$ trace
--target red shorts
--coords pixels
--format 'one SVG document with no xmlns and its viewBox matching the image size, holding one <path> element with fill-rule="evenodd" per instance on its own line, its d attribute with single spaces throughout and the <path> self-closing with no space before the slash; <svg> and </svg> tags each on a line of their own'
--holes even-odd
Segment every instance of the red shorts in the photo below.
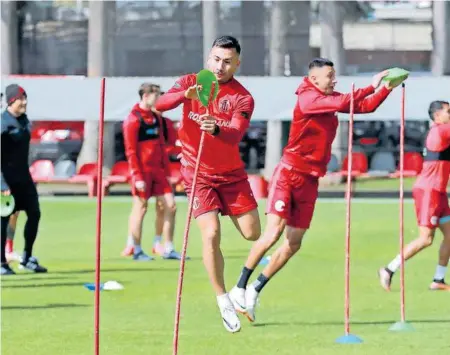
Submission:
<svg viewBox="0 0 450 355">
<path fill-rule="evenodd" d="M 135 181 L 132 182 L 132 195 L 148 200 L 151 196 L 161 196 L 168 193 L 173 193 L 172 188 L 169 183 L 164 169 L 156 169 L 150 172 L 144 172 L 143 177 L 145 184 L 145 191 L 138 191 L 134 184 Z"/>
<path fill-rule="evenodd" d="M 211 211 L 218 210 L 224 215 L 234 216 L 243 214 L 257 208 L 257 203 L 254 197 L 245 171 L 240 176 L 230 175 L 231 182 L 226 182 L 226 178 L 222 177 L 208 177 L 199 175 L 197 179 L 196 193 L 194 198 L 193 211 L 194 218 Z M 192 184 L 194 175 L 194 168 L 187 166 L 182 166 L 181 173 L 183 177 L 184 186 L 188 197 L 190 197 Z"/>
<path fill-rule="evenodd" d="M 436 190 L 426 190 L 417 188 L 413 188 L 413 196 L 415 204 L 416 217 L 419 226 L 434 228 L 438 227 L 440 218 L 450 217 L 450 209 L 447 194 Z"/>
<path fill-rule="evenodd" d="M 292 169 L 284 164 L 280 163 L 276 167 L 269 185 L 269 194 L 267 202 L 267 214 L 275 214 L 287 220 L 287 225 L 296 228 L 308 229 L 310 225 L 313 216 L 315 205 L 318 195 L 318 178 L 313 176 L 296 171 Z"/>
</svg>

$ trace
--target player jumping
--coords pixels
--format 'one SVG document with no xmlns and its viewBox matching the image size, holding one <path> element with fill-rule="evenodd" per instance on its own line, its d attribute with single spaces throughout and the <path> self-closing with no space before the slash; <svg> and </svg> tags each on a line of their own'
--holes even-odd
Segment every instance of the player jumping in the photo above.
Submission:
<svg viewBox="0 0 450 355">
<path fill-rule="evenodd" d="M 334 65 L 329 59 L 316 58 L 309 65 L 309 73 L 297 89 L 298 98 L 294 110 L 288 143 L 284 149 L 281 161 L 276 168 L 270 183 L 267 205 L 267 224 L 263 236 L 253 245 L 237 284 L 230 292 L 230 296 L 237 311 L 246 315 L 251 322 L 255 321 L 255 306 L 260 292 L 267 283 L 288 261 L 300 248 L 303 237 L 310 225 L 318 193 L 318 185 L 319 177 L 324 176 L 331 154 L 331 146 L 337 131 L 338 123 L 337 112 L 349 113 L 351 94 L 343 94 L 334 91 L 336 83 Z M 354 113 L 367 113 L 375 111 L 390 93 L 391 87 L 385 86 L 375 93 L 382 79 L 389 72 L 385 71 L 373 76 L 372 85 L 354 91 Z M 273 253 L 269 262 L 255 282 L 247 286 L 250 276 L 266 252 L 278 241 L 287 225 L 286 238 L 280 247 Z"/>
<path fill-rule="evenodd" d="M 151 109 L 160 94 L 160 89 L 158 85 L 143 83 L 139 90 L 140 102 L 135 105 L 127 119 L 123 122 L 124 143 L 130 170 L 133 199 L 133 205 L 129 220 L 129 240 L 133 240 L 133 245 L 126 248 L 122 254 L 127 255 L 132 250 L 134 260 L 143 261 L 149 261 L 153 259 L 142 250 L 141 244 L 143 220 L 147 210 L 148 200 L 151 196 L 156 196 L 157 202 L 163 204 L 164 214 L 163 236 L 165 243 L 164 259 L 180 259 L 180 255 L 174 250 L 173 238 L 176 207 L 173 192 L 167 178 L 167 157 L 165 151 L 165 141 L 162 133 L 163 129 L 162 117 Z"/>
<path fill-rule="evenodd" d="M 233 77 L 240 63 L 240 45 L 236 39 L 230 36 L 218 37 L 214 42 L 207 61 L 207 68 L 214 73 L 220 85 L 218 96 L 210 106 L 209 116 L 201 105 L 196 92 L 196 76 L 192 74 L 181 77 L 169 91 L 157 101 L 156 109 L 163 112 L 183 104 L 183 115 L 179 132 L 179 138 L 182 144 L 182 174 L 186 192 L 190 195 L 199 143 L 202 131 L 206 132 L 203 153 L 201 157 L 193 208 L 193 214 L 200 228 L 203 242 L 203 260 L 216 295 L 224 326 L 230 332 L 240 331 L 240 322 L 226 289 L 224 279 L 224 261 L 220 246 L 221 233 L 219 217 L 219 212 L 223 215 L 229 215 L 239 232 L 248 240 L 256 240 L 260 235 L 260 223 L 257 205 L 251 190 L 239 151 L 239 143 L 248 127 L 254 108 L 254 100 L 250 93 Z"/>
<path fill-rule="evenodd" d="M 428 112 L 430 118 L 434 123 L 429 132 L 425 143 L 426 151 L 423 168 L 414 185 L 413 192 L 417 220 L 419 228 L 419 237 L 404 247 L 404 257 L 406 261 L 433 243 L 436 229 L 439 228 L 443 234 L 443 240 L 440 247 L 438 263 L 433 281 L 429 286 L 430 290 L 439 290 L 450 291 L 450 285 L 445 284 L 444 279 L 450 256 L 450 209 L 447 194 L 447 188 L 450 172 L 450 107 L 447 101 L 435 101 L 430 104 Z M 381 285 L 385 290 L 390 291 L 393 274 L 399 269 L 401 262 L 400 255 L 397 255 L 385 268 L 381 268 L 378 273 Z"/>
</svg>

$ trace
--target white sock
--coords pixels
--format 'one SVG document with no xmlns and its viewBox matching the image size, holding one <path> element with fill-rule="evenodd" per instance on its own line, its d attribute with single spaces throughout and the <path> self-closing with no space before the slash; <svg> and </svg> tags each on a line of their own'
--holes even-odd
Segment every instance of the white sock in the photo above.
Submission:
<svg viewBox="0 0 450 355">
<path fill-rule="evenodd" d="M 434 280 L 442 280 L 444 279 L 447 268 L 447 266 L 445 266 L 437 265 L 436 270 L 434 277 Z"/>
<path fill-rule="evenodd" d="M 165 253 L 169 253 L 173 251 L 174 249 L 174 247 L 173 242 L 172 242 L 168 241 L 170 242 L 165 242 L 165 248 L 164 246 L 165 252 Z"/>
<path fill-rule="evenodd" d="M 161 235 L 155 235 L 154 241 L 156 242 L 160 242 L 162 238 Z"/>
<path fill-rule="evenodd" d="M 134 240 L 132 235 L 129 235 L 127 241 L 127 246 L 133 246 L 134 244 Z"/>
<path fill-rule="evenodd" d="M 138 253 L 142 252 L 142 250 L 141 245 L 134 245 L 134 254 L 140 254 Z"/>
<path fill-rule="evenodd" d="M 401 264 L 401 259 L 400 255 L 398 255 L 388 264 L 387 269 L 388 269 L 392 272 L 395 273 L 399 268 Z"/>
</svg>

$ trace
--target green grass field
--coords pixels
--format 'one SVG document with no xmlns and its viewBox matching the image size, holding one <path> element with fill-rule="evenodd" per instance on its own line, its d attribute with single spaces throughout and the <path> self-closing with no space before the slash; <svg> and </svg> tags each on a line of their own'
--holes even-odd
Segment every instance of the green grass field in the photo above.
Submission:
<svg viewBox="0 0 450 355">
<path fill-rule="evenodd" d="M 319 201 L 312 227 L 305 240 L 301 252 L 268 285 L 262 294 L 255 325 L 250 325 L 242 318 L 242 331 L 237 334 L 229 334 L 223 328 L 214 297 L 201 261 L 201 243 L 197 226 L 192 227 L 188 252 L 192 259 L 187 264 L 183 299 L 179 354 L 206 355 L 250 354 L 291 355 L 295 354 L 320 355 L 334 354 L 403 355 L 450 353 L 450 294 L 427 291 L 436 265 L 437 251 L 441 236 L 437 236 L 437 243 L 409 263 L 406 272 L 406 313 L 416 330 L 412 333 L 393 333 L 388 331 L 389 326 L 399 319 L 399 288 L 396 276 L 392 294 L 381 291 L 376 276 L 376 269 L 391 259 L 398 251 L 398 205 L 391 201 L 354 201 L 352 213 L 352 277 L 351 298 L 352 332 L 363 338 L 365 343 L 358 345 L 338 345 L 333 342 L 343 333 L 345 205 L 342 201 Z M 42 199 L 42 222 L 35 253 L 50 272 L 46 275 L 20 274 L 2 279 L 2 355 L 32 354 L 37 355 L 85 355 L 93 353 L 94 294 L 83 287 L 84 282 L 94 282 L 95 201 L 82 198 Z M 102 281 L 115 280 L 123 284 L 125 290 L 101 292 L 101 353 L 106 355 L 139 354 L 171 354 L 172 333 L 179 262 L 159 260 L 147 263 L 137 263 L 119 256 L 125 241 L 130 200 L 122 198 L 106 198 L 104 205 L 102 256 Z M 229 220 L 224 219 L 222 243 L 226 262 L 226 280 L 230 289 L 236 280 L 251 244 L 239 237 Z M 412 204 L 407 201 L 405 213 L 405 233 L 408 241 L 415 236 L 416 230 Z M 185 201 L 179 203 L 176 233 L 179 248 L 187 207 Z M 145 226 L 144 247 L 150 248 L 153 234 L 153 204 Z M 23 244 L 21 233 L 24 219 L 21 215 L 16 245 L 20 249 Z"/>
</svg>

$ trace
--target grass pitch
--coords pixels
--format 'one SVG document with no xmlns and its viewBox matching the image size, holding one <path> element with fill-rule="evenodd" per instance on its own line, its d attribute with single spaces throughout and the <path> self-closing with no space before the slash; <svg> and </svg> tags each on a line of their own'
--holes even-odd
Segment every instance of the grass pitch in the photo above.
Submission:
<svg viewBox="0 0 450 355">
<path fill-rule="evenodd" d="M 179 355 L 292 354 L 324 355 L 329 354 L 401 355 L 450 353 L 450 294 L 440 292 L 429 292 L 427 288 L 434 273 L 441 236 L 437 235 L 435 244 L 407 264 L 406 277 L 406 315 L 417 331 L 410 333 L 393 333 L 388 331 L 389 326 L 399 319 L 399 289 L 397 275 L 390 295 L 380 288 L 376 275 L 377 268 L 390 260 L 398 252 L 398 205 L 391 201 L 355 201 L 352 209 L 351 332 L 363 338 L 364 343 L 359 345 L 338 345 L 333 342 L 343 334 L 345 202 L 327 200 L 318 203 L 311 231 L 307 234 L 301 251 L 268 285 L 262 293 L 256 323 L 252 326 L 242 317 L 242 331 L 237 334 L 229 334 L 223 328 L 213 293 L 201 262 L 201 240 L 195 222 L 191 231 L 188 253 L 193 259 L 187 262 L 183 298 Z M 31 354 L 38 355 L 84 355 L 93 353 L 93 312 L 94 294 L 83 287 L 83 283 L 94 282 L 95 228 L 95 201 L 82 198 L 43 199 L 42 204 L 42 222 L 35 253 L 50 272 L 46 275 L 20 274 L 2 278 L 2 354 L 15 355 Z M 138 263 L 119 256 L 126 237 L 130 198 L 108 198 L 104 201 L 102 252 L 102 281 L 115 280 L 123 284 L 125 290 L 101 292 L 101 354 L 111 355 L 134 354 L 171 354 L 172 334 L 179 262 L 159 260 L 147 263 Z M 223 235 L 222 244 L 225 257 L 227 285 L 230 289 L 236 281 L 250 246 L 237 233 L 229 220 L 223 219 Z M 405 213 L 405 234 L 408 241 L 416 236 L 413 205 L 407 202 Z M 150 250 L 153 234 L 154 206 L 150 205 L 144 233 L 144 247 Z M 187 205 L 179 201 L 175 243 L 180 247 Z M 23 247 L 22 232 L 24 219 L 21 215 L 15 247 L 19 250 Z M 251 278 L 252 282 L 260 271 L 260 266 Z M 260 203 L 264 224 L 264 203 Z"/>
</svg>

